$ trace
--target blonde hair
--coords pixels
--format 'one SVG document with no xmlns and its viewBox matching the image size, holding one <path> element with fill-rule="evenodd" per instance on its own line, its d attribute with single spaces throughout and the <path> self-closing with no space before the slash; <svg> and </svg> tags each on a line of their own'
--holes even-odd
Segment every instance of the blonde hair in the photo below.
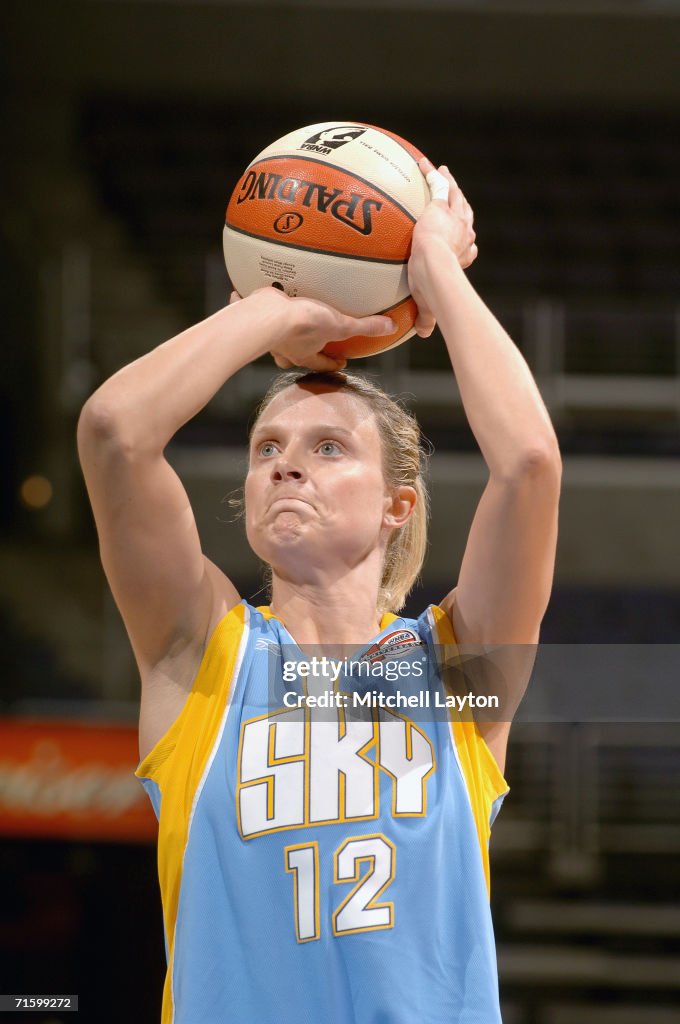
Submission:
<svg viewBox="0 0 680 1024">
<path fill-rule="evenodd" d="M 413 512 L 403 527 L 392 531 L 386 548 L 378 599 L 378 612 L 397 612 L 402 609 L 408 594 L 420 575 L 426 552 L 429 511 L 429 497 L 424 479 L 426 459 L 431 453 L 431 446 L 423 437 L 416 419 L 412 414 L 369 379 L 345 372 L 320 372 L 299 370 L 282 373 L 274 381 L 259 404 L 248 433 L 249 439 L 259 419 L 276 395 L 292 385 L 318 384 L 348 391 L 358 396 L 366 405 L 375 418 L 381 440 L 383 472 L 388 488 L 394 489 L 402 485 L 410 485 L 416 490 L 417 499 Z M 271 595 L 272 575 L 271 566 L 266 566 L 265 581 Z M 228 503 L 242 509 L 243 499 L 232 499 Z"/>
</svg>

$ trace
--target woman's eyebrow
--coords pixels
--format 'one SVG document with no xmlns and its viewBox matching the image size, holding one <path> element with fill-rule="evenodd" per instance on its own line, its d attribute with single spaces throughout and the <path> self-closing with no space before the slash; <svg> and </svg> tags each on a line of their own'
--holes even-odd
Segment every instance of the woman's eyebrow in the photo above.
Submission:
<svg viewBox="0 0 680 1024">
<path fill-rule="evenodd" d="M 323 424 L 316 425 L 313 429 L 313 433 L 336 435 L 351 438 L 354 432 L 337 424 L 333 425 Z"/>
<path fill-rule="evenodd" d="M 251 445 L 261 438 L 269 438 L 280 433 L 280 431 L 265 425 L 266 426 L 257 426 L 253 431 L 250 438 L 250 443 Z"/>
<path fill-rule="evenodd" d="M 354 432 L 338 424 L 313 424 L 304 430 L 308 435 L 331 435 L 340 436 L 350 439 L 354 436 Z M 255 443 L 261 438 L 269 438 L 284 435 L 286 434 L 286 429 L 263 425 L 262 427 L 256 427 L 251 438 L 251 444 Z"/>
</svg>

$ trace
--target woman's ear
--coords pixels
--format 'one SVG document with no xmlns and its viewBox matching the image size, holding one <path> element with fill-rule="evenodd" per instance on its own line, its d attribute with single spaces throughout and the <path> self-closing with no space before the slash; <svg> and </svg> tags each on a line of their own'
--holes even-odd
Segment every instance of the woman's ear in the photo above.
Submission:
<svg viewBox="0 0 680 1024">
<path fill-rule="evenodd" d="M 407 485 L 399 485 L 392 493 L 385 510 L 383 525 L 398 528 L 402 527 L 413 513 L 417 500 L 417 493 L 414 487 Z"/>
</svg>

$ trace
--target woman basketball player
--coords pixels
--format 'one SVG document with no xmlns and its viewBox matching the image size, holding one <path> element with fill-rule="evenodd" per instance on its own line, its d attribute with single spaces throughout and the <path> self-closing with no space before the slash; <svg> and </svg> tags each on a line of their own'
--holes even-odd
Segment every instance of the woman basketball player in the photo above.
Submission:
<svg viewBox="0 0 680 1024">
<path fill-rule="evenodd" d="M 372 384 L 340 372 L 344 364 L 320 353 L 330 340 L 391 333 L 392 324 L 380 315 L 355 320 L 317 302 L 261 288 L 117 371 L 85 404 L 78 427 L 79 452 L 100 538 L 102 563 L 130 637 L 142 681 L 139 776 L 159 817 L 159 866 L 168 966 L 162 1006 L 162 1024 L 464 1024 L 500 1021 L 494 942 L 488 899 L 488 844 L 491 822 L 507 789 L 502 773 L 510 719 L 482 723 L 454 713 L 424 715 L 377 703 L 358 712 L 340 702 L 367 691 L 445 694 L 446 656 L 457 644 L 534 646 L 549 597 L 555 556 L 561 463 L 555 434 L 531 373 L 514 345 L 463 274 L 477 254 L 471 209 L 448 170 L 422 162 L 433 197 L 415 226 L 408 274 L 422 337 L 440 324 L 471 429 L 490 473 L 472 524 L 456 587 L 414 620 L 398 614 L 423 562 L 427 509 L 416 421 Z M 229 578 L 203 555 L 187 494 L 162 453 L 172 437 L 240 368 L 269 351 L 281 369 L 306 368 L 280 381 L 261 406 L 250 440 L 244 507 L 248 542 L 270 571 L 271 601 L 257 609 L 242 598 Z M 335 706 L 313 705 L 309 650 L 327 651 L 329 643 L 372 671 L 369 678 L 330 660 Z M 517 658 L 503 674 L 507 710 L 516 706 L 527 680 L 526 659 Z M 301 697 L 297 709 L 288 702 L 289 690 Z"/>
</svg>

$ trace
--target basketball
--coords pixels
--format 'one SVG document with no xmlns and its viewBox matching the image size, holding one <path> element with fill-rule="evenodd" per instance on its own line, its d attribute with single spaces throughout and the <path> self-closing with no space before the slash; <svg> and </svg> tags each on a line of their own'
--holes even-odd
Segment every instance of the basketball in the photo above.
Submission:
<svg viewBox="0 0 680 1024">
<path fill-rule="evenodd" d="M 378 313 L 390 316 L 398 327 L 395 333 L 378 338 L 358 337 L 327 344 L 323 352 L 346 359 L 370 356 L 403 343 L 415 333 L 416 305 L 409 292 L 407 267 L 414 224 L 430 198 L 428 186 L 417 164 L 423 155 L 416 147 L 389 131 L 362 123 L 324 122 L 292 131 L 262 150 L 246 168 L 234 190 L 227 207 L 222 241 L 227 271 L 235 290 L 245 297 L 261 286 L 274 285 L 290 295 L 318 299 L 349 315 L 359 317 Z"/>
</svg>

